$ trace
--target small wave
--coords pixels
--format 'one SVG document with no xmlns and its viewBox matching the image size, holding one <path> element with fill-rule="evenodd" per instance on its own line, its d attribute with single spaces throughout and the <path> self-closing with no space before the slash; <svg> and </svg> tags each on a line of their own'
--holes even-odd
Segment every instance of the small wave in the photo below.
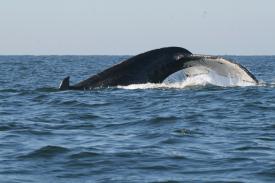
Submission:
<svg viewBox="0 0 275 183">
<path fill-rule="evenodd" d="M 159 123 L 166 122 L 164 123 L 171 122 L 181 119 L 178 117 L 173 115 L 169 115 L 167 116 L 157 116 L 153 117 L 148 121 L 155 123 Z"/>
<path fill-rule="evenodd" d="M 176 165 L 152 165 L 148 166 L 143 166 L 138 168 L 148 170 L 159 171 L 165 171 L 174 169 L 178 169 L 179 167 Z"/>
<path fill-rule="evenodd" d="M 90 158 L 100 155 L 99 153 L 91 152 L 79 152 L 81 153 L 73 154 L 71 155 L 70 158 L 75 159 Z"/>
<path fill-rule="evenodd" d="M 26 129 L 21 129 L 19 130 L 14 130 L 18 133 L 23 134 L 27 134 L 39 136 L 46 135 L 46 136 L 48 135 L 52 135 L 53 133 L 51 131 L 47 130 L 40 130 Z"/>
<path fill-rule="evenodd" d="M 245 146 L 238 147 L 234 150 L 243 151 L 255 151 L 259 150 L 260 151 L 269 150 L 273 150 L 273 148 L 264 146 L 249 146 L 245 145 Z"/>
<path fill-rule="evenodd" d="M 79 118 L 82 120 L 91 120 L 95 119 L 100 118 L 100 116 L 92 114 L 82 114 L 84 115 L 79 115 Z M 90 123 L 89 125 L 91 125 Z"/>
<path fill-rule="evenodd" d="M 109 102 L 99 101 L 86 101 L 80 100 L 59 98 L 54 98 L 56 99 L 53 99 L 49 101 L 48 100 L 48 104 L 60 105 L 62 106 L 79 107 L 92 107 L 105 106 L 110 104 Z"/>
<path fill-rule="evenodd" d="M 15 130 L 13 131 L 21 130 L 21 131 L 25 130 L 29 130 L 32 128 L 26 124 L 19 123 L 13 122 L 11 122 L 6 124 L 1 124 L 0 127 L 0 131 L 4 131 Z"/>
<path fill-rule="evenodd" d="M 95 125 L 89 122 L 87 123 L 79 123 L 68 125 L 64 125 L 62 128 L 66 130 L 72 130 L 76 129 L 81 130 L 79 129 L 88 130 L 90 129 L 90 130 L 95 128 Z M 76 117 L 75 119 L 77 120 L 80 119 Z"/>
<path fill-rule="evenodd" d="M 47 145 L 49 146 L 45 146 L 30 153 L 26 155 L 20 157 L 23 158 L 47 158 L 56 156 L 56 155 L 65 153 L 69 151 L 69 149 L 59 146 L 55 146 Z"/>
<path fill-rule="evenodd" d="M 271 179 L 269 180 L 274 180 L 275 176 L 275 170 L 272 166 L 272 168 L 264 169 L 265 170 L 260 170 L 256 173 L 257 175 L 267 177 Z"/>
<path fill-rule="evenodd" d="M 57 89 L 52 87 L 42 87 L 44 88 L 28 89 L 17 89 L 12 88 L 0 89 L 0 93 L 18 93 L 19 96 L 22 96 L 32 94 L 37 92 L 46 93 L 56 92 L 60 90 Z"/>
<path fill-rule="evenodd" d="M 20 91 L 21 90 L 13 89 L 0 89 L 0 93 L 15 93 Z"/>
<path fill-rule="evenodd" d="M 50 93 L 51 92 L 56 92 L 61 91 L 59 89 L 51 87 L 42 87 L 44 88 L 39 88 L 35 89 L 35 91 L 40 92 Z"/>
<path fill-rule="evenodd" d="M 51 92 L 55 92 L 60 91 L 56 88 L 50 87 L 42 87 L 44 88 L 28 89 L 17 89 L 12 88 L 0 89 L 0 93 L 20 93 L 20 95 L 31 94 L 34 92 L 43 92 L 47 93 Z"/>
<path fill-rule="evenodd" d="M 12 127 L 7 125 L 1 125 L 0 127 L 0 131 L 7 131 L 11 129 L 12 129 Z"/>
<path fill-rule="evenodd" d="M 256 138 L 256 139 L 264 141 L 272 141 L 270 142 L 275 141 L 275 139 L 270 137 L 260 137 Z"/>
<path fill-rule="evenodd" d="M 167 144 L 171 145 L 175 144 L 182 143 L 182 140 L 178 138 L 172 137 L 170 137 L 160 142 L 163 144 Z"/>
</svg>

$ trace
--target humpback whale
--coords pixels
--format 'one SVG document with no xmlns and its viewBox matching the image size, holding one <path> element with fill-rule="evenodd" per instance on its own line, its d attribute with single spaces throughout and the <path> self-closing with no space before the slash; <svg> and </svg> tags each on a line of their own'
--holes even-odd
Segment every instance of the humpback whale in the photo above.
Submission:
<svg viewBox="0 0 275 183">
<path fill-rule="evenodd" d="M 257 85 L 258 81 L 254 75 L 249 72 L 246 68 L 241 65 L 218 56 L 197 55 L 192 53 L 186 49 L 179 47 L 166 47 L 163 48 L 152 50 L 132 57 L 82 81 L 74 85 L 70 85 L 70 77 L 64 78 L 59 87 L 60 90 L 85 90 L 100 87 L 125 86 L 133 84 L 137 84 L 171 82 L 178 75 L 184 75 L 185 78 L 194 77 L 206 74 L 214 74 L 222 78 L 229 78 L 229 81 L 235 83 L 240 82 L 244 82 Z"/>
</svg>

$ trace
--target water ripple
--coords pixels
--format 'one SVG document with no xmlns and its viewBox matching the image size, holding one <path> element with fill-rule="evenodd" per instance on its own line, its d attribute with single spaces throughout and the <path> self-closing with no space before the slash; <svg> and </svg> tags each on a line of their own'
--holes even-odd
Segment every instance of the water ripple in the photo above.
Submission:
<svg viewBox="0 0 275 183">
<path fill-rule="evenodd" d="M 0 181 L 15 182 L 138 182 L 274 182 L 274 171 L 275 107 L 274 76 L 275 56 L 245 57 L 232 56 L 239 62 L 247 66 L 263 83 L 257 86 L 243 87 L 192 86 L 183 88 L 159 87 L 152 85 L 147 89 L 139 87 L 134 90 L 116 87 L 102 88 L 86 91 L 58 91 L 58 85 L 62 78 L 71 76 L 73 84 L 90 76 L 126 58 L 118 56 L 0 56 L 0 96 Z"/>
<path fill-rule="evenodd" d="M 29 159 L 38 158 L 49 158 L 62 154 L 69 152 L 69 149 L 59 146 L 55 146 L 47 145 L 49 146 L 44 146 L 38 149 L 33 151 L 26 155 L 20 157 L 23 158 L 31 158 Z"/>
</svg>

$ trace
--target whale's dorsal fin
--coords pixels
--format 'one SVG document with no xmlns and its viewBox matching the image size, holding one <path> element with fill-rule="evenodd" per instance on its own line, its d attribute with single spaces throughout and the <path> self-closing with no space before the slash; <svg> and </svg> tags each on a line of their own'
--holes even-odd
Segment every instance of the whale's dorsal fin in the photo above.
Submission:
<svg viewBox="0 0 275 183">
<path fill-rule="evenodd" d="M 70 81 L 70 77 L 69 76 L 65 78 L 61 81 L 59 88 L 59 90 L 68 90 L 70 86 L 69 87 L 70 83 L 69 85 Z"/>
</svg>

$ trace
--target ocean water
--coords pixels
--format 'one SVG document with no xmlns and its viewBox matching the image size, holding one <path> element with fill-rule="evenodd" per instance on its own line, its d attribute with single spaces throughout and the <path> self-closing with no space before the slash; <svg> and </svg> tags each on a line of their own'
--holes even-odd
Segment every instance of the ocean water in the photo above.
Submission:
<svg viewBox="0 0 275 183">
<path fill-rule="evenodd" d="M 71 83 L 75 83 L 129 57 L 127 56 L 0 56 L 0 183 L 63 182 L 83 182 L 87 183 L 98 182 L 238 182 L 275 182 L 275 56 L 225 56 L 240 63 L 249 69 L 262 83 L 258 86 L 246 86 L 224 87 L 204 84 L 195 86 L 175 87 L 167 87 L 152 85 L 104 88 L 87 91 L 57 91 L 58 85 L 64 77 L 71 76 Z"/>
</svg>

